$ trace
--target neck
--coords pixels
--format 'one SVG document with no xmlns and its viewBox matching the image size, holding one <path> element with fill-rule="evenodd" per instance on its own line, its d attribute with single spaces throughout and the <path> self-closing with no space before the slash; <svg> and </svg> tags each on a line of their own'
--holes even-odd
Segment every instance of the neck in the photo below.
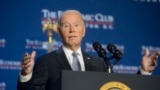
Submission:
<svg viewBox="0 0 160 90">
<path fill-rule="evenodd" d="M 81 47 L 79 46 L 65 46 L 64 44 L 65 47 L 73 51 L 74 52 L 75 52 Z"/>
</svg>

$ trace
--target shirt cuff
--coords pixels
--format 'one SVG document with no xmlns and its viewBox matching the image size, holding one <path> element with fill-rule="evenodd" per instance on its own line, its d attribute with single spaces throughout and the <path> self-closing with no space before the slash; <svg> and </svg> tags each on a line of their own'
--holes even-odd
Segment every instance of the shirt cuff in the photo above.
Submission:
<svg viewBox="0 0 160 90">
<path fill-rule="evenodd" d="M 144 71 L 140 66 L 140 73 L 143 75 L 151 75 L 152 73 Z"/>
<path fill-rule="evenodd" d="M 21 75 L 21 72 L 19 75 L 20 77 L 19 78 L 20 82 L 27 82 L 31 79 L 32 75 L 32 71 L 31 73 L 25 76 Z"/>
</svg>

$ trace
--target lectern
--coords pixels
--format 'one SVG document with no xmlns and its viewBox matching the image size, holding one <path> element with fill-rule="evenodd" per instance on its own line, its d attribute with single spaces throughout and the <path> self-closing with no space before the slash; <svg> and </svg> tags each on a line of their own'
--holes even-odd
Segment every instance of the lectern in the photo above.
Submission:
<svg viewBox="0 0 160 90">
<path fill-rule="evenodd" d="M 95 72 L 85 71 L 87 72 L 70 71 L 64 70 L 66 71 L 62 71 L 62 90 L 160 90 L 160 76 L 149 76 L 145 75 L 129 74 L 121 74 L 113 73 L 109 74 L 105 72 Z"/>
</svg>

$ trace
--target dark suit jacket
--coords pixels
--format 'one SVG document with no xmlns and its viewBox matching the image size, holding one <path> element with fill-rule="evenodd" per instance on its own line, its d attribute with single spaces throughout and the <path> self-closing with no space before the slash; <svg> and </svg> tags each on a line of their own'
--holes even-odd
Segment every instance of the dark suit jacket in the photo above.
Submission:
<svg viewBox="0 0 160 90">
<path fill-rule="evenodd" d="M 62 70 L 72 70 L 62 48 L 60 48 L 60 49 L 47 54 L 40 57 L 36 60 L 36 63 L 33 71 L 33 75 L 31 80 L 27 82 L 23 83 L 19 82 L 19 80 L 18 79 L 17 90 L 61 90 L 61 74 Z M 104 72 L 106 67 L 104 61 L 96 58 L 94 58 L 91 56 L 90 56 L 82 51 L 84 61 L 85 65 L 85 70 L 88 71 L 95 71 Z"/>
</svg>

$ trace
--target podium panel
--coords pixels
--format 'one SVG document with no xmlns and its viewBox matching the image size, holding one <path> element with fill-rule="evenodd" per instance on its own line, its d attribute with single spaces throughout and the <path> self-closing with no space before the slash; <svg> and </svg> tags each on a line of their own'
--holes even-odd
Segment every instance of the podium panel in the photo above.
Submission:
<svg viewBox="0 0 160 90">
<path fill-rule="evenodd" d="M 82 72 L 72 71 L 68 71 L 64 70 L 66 71 L 62 71 L 62 90 L 160 90 L 160 77 L 158 76 L 153 76 L 130 74 L 115 74 L 113 73 L 109 74 L 105 72 Z"/>
</svg>

